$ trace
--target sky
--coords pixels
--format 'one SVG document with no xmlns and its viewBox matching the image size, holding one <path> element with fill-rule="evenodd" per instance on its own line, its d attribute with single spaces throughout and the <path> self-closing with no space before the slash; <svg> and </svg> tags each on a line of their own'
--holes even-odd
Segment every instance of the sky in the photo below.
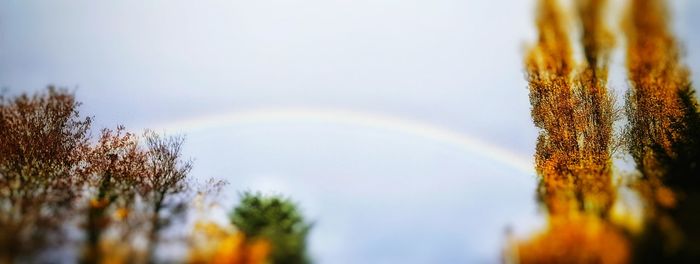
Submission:
<svg viewBox="0 0 700 264">
<path fill-rule="evenodd" d="M 508 231 L 525 235 L 542 223 L 534 195 L 536 180 L 531 165 L 537 132 L 530 119 L 527 86 L 522 68 L 522 54 L 535 36 L 533 23 L 534 1 L 511 0 L 491 1 L 457 0 L 394 0 L 116 1 L 7 1 L 0 1 L 0 85 L 12 94 L 42 90 L 48 83 L 75 90 L 83 113 L 96 116 L 96 127 L 114 127 L 120 123 L 137 132 L 147 127 L 167 134 L 186 134 L 185 155 L 194 158 L 193 178 L 219 178 L 229 182 L 222 205 L 234 206 L 239 191 L 254 190 L 287 195 L 299 203 L 306 216 L 315 223 L 310 238 L 312 257 L 319 263 L 496 263 Z M 688 63 L 694 71 L 696 84 L 700 67 L 700 34 L 699 1 L 673 1 L 674 28 L 684 43 Z M 622 57 L 614 56 L 611 85 L 620 94 L 626 89 Z"/>
</svg>

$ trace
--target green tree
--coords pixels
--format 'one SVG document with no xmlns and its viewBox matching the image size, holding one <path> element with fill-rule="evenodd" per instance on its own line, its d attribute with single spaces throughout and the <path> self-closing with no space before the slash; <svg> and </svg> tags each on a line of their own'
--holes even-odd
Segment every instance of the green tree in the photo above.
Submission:
<svg viewBox="0 0 700 264">
<path fill-rule="evenodd" d="M 271 242 L 272 246 L 271 259 L 273 263 L 288 263 L 292 264 L 303 263 L 309 263 L 310 261 L 306 251 L 306 239 L 312 225 L 305 221 L 296 204 L 287 198 L 275 195 L 268 196 L 257 193 L 246 192 L 242 194 L 241 204 L 234 209 L 230 215 L 231 222 L 242 232 L 248 237 L 265 239 Z"/>
</svg>

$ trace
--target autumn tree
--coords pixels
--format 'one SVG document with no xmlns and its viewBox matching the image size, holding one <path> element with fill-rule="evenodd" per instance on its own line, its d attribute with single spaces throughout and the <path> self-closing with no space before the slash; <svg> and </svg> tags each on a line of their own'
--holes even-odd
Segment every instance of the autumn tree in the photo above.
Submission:
<svg viewBox="0 0 700 264">
<path fill-rule="evenodd" d="M 102 249 L 100 244 L 102 233 L 117 221 L 123 223 L 134 209 L 138 191 L 142 178 L 146 173 L 146 152 L 141 149 L 136 135 L 125 131 L 124 127 L 119 126 L 116 130 L 104 129 L 96 145 L 91 149 L 89 158 L 91 173 L 89 179 L 91 197 L 88 204 L 86 229 L 87 237 L 87 243 L 82 262 L 87 263 L 96 263 L 102 260 Z M 124 240 L 129 240 L 131 228 L 127 224 L 123 228 L 124 234 L 117 239 Z"/>
<path fill-rule="evenodd" d="M 86 157 L 89 147 L 89 132 L 92 118 L 84 118 L 79 115 L 78 108 L 79 104 L 75 99 L 74 95 L 66 90 L 49 87 L 46 91 L 37 93 L 31 96 L 24 94 L 14 97 L 0 96 L 0 262 L 13 262 L 18 257 L 36 257 L 52 236 L 58 238 L 62 225 L 68 218 L 75 208 L 75 201 L 79 198 L 88 174 Z"/>
<path fill-rule="evenodd" d="M 568 16 L 556 0 L 539 0 L 535 25 L 538 30 L 538 40 L 525 57 L 525 64 L 530 93 L 531 113 L 535 126 L 540 129 L 535 156 L 535 165 L 539 180 L 538 196 L 548 210 L 547 227 L 529 240 L 515 243 L 513 251 L 520 263 L 626 263 L 629 259 L 629 243 L 621 230 L 607 219 L 615 199 L 615 187 L 612 182 L 612 154 L 616 147 L 613 134 L 613 124 L 617 118 L 613 98 L 608 91 L 607 84 L 609 54 L 614 42 L 603 21 L 605 0 L 578 0 L 574 2 L 581 34 L 578 39 L 581 43 L 584 61 L 580 62 L 574 59 Z"/>
<path fill-rule="evenodd" d="M 585 60 L 579 68 L 574 77 L 575 86 L 572 91 L 575 104 L 574 119 L 576 125 L 579 162 L 579 166 L 575 170 L 579 196 L 584 210 L 596 212 L 606 218 L 615 198 L 615 191 L 612 182 L 612 154 L 617 148 L 613 132 L 613 124 L 619 117 L 615 107 L 615 100 L 608 88 L 608 68 L 610 52 L 614 45 L 614 39 L 606 25 L 604 17 L 607 0 L 576 0 L 575 5 L 581 33 L 579 40 L 582 45 Z"/>
<path fill-rule="evenodd" d="M 696 262 L 700 259 L 700 217 L 700 136 L 700 116 L 698 106 L 690 80 L 688 68 L 681 62 L 681 53 L 678 42 L 670 29 L 666 2 L 659 0 L 632 0 L 629 5 L 624 30 L 627 40 L 627 67 L 631 88 L 627 94 L 626 111 L 629 121 L 625 136 L 629 151 L 641 173 L 641 178 L 636 184 L 645 199 L 648 226 L 638 251 L 638 260 L 657 262 L 661 261 Z"/>
<path fill-rule="evenodd" d="M 540 178 L 540 196 L 551 214 L 565 214 L 576 211 L 583 211 L 605 215 L 612 204 L 614 193 L 611 183 L 611 177 L 612 125 L 615 120 L 614 101 L 607 91 L 607 62 L 612 40 L 602 21 L 602 7 L 605 1 L 586 0 L 576 1 L 583 33 L 580 38 L 583 44 L 586 61 L 581 65 L 574 60 L 569 35 L 568 22 L 556 0 L 541 0 L 539 4 L 536 24 L 539 32 L 539 39 L 526 56 L 525 63 L 530 92 L 531 112 L 534 123 L 540 130 L 535 158 L 537 172 Z"/>
</svg>

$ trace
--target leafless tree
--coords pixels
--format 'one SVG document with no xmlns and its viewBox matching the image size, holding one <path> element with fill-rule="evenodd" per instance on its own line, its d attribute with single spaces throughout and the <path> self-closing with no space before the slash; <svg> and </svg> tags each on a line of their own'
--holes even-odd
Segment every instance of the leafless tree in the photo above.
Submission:
<svg viewBox="0 0 700 264">
<path fill-rule="evenodd" d="M 174 218 L 182 214 L 186 205 L 186 201 L 185 197 L 188 186 L 188 175 L 192 167 L 192 162 L 189 160 L 183 160 L 181 150 L 184 139 L 182 136 L 163 137 L 151 131 L 145 132 L 145 138 L 147 149 L 147 159 L 146 168 L 147 172 L 142 179 L 141 188 L 141 195 L 150 210 L 150 229 L 148 237 L 149 243 L 150 262 L 154 262 L 154 255 L 159 238 L 160 232 L 172 222 Z"/>
</svg>

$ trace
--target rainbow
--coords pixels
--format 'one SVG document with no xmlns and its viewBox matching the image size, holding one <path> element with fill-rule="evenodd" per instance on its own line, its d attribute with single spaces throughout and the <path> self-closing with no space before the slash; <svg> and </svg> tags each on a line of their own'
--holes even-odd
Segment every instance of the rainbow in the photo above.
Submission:
<svg viewBox="0 0 700 264">
<path fill-rule="evenodd" d="M 466 151 L 471 152 L 502 163 L 527 174 L 534 174 L 533 165 L 529 159 L 502 147 L 495 145 L 473 136 L 424 122 L 373 113 L 334 109 L 312 108 L 295 108 L 265 108 L 249 110 L 235 111 L 227 113 L 197 117 L 156 125 L 153 129 L 171 132 L 192 132 L 228 126 L 277 122 L 315 122 L 367 127 L 412 135 L 461 148 Z"/>
</svg>

